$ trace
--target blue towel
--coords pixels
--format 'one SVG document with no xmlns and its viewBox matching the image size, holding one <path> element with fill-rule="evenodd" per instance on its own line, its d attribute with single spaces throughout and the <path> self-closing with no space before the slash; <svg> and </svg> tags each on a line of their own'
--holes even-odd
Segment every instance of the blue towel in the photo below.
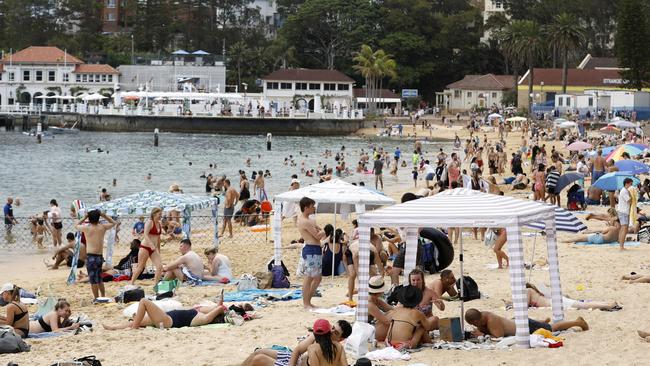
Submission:
<svg viewBox="0 0 650 366">
<path fill-rule="evenodd" d="M 230 292 L 224 293 L 224 302 L 253 301 L 260 297 L 269 297 L 273 300 L 282 301 L 295 300 L 303 298 L 301 290 L 275 289 L 261 290 L 263 289 L 250 289 L 250 290 Z"/>
<path fill-rule="evenodd" d="M 71 334 L 68 332 L 43 332 L 41 333 L 30 333 L 28 337 L 29 338 L 35 338 L 40 339 L 57 337 L 62 336 L 67 334 Z"/>
<path fill-rule="evenodd" d="M 618 242 L 607 243 L 599 244 L 595 244 L 587 242 L 579 242 L 574 244 L 584 246 L 601 246 L 616 247 L 620 246 Z M 632 242 L 625 242 L 624 245 L 626 247 L 638 247 L 640 246 L 640 242 L 634 241 L 630 241 Z"/>
</svg>

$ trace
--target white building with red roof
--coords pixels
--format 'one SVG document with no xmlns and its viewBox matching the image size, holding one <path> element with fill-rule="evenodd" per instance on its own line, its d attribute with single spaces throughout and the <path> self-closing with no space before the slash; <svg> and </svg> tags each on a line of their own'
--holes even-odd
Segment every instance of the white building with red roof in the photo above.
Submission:
<svg viewBox="0 0 650 366">
<path fill-rule="evenodd" d="M 17 103 L 28 104 L 54 103 L 57 99 L 44 97 L 67 96 L 74 96 L 85 93 L 98 93 L 109 96 L 113 93 L 118 82 L 119 71 L 109 65 L 101 64 L 88 64 L 76 57 L 56 47 L 50 46 L 32 46 L 11 54 L 5 54 L 0 61 L 0 105 L 9 105 Z"/>
<path fill-rule="evenodd" d="M 502 75 L 487 74 L 483 75 L 466 75 L 463 79 L 447 85 L 447 88 L 441 93 L 437 93 L 437 106 L 452 112 L 461 112 L 469 110 L 473 108 L 480 108 L 503 107 L 502 100 L 505 92 L 515 87 L 515 81 L 512 75 Z"/>
</svg>

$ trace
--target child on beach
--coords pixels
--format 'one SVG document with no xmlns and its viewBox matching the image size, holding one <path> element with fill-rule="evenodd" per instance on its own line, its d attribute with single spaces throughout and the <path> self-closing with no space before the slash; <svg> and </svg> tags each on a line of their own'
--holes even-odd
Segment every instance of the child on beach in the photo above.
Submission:
<svg viewBox="0 0 650 366">
<path fill-rule="evenodd" d="M 414 183 L 414 187 L 418 188 L 417 187 L 417 183 L 418 173 L 417 168 L 415 168 L 412 170 L 412 174 Z"/>
</svg>

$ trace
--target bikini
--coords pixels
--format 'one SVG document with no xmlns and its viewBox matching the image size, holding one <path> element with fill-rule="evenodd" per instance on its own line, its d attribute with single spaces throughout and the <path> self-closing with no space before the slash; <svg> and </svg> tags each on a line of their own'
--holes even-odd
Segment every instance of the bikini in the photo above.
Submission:
<svg viewBox="0 0 650 366">
<path fill-rule="evenodd" d="M 153 223 L 153 227 L 150 230 L 148 234 L 154 236 L 160 236 L 161 234 L 161 232 L 157 227 L 155 223 Z M 150 257 L 156 249 L 149 247 L 142 244 L 141 245 L 140 243 L 139 248 L 145 249 L 148 253 Z"/>
<path fill-rule="evenodd" d="M 187 327 L 191 326 L 191 322 L 198 313 L 196 309 L 190 309 L 186 310 L 173 310 L 166 313 L 172 319 L 172 323 L 171 328 L 176 328 Z"/>
<path fill-rule="evenodd" d="M 14 316 L 14 324 L 28 314 L 28 311 L 22 309 L 17 303 L 13 302 L 11 302 L 15 305 L 23 312 Z M 19 330 L 23 333 L 23 337 L 21 338 L 27 338 L 29 333 L 29 328 L 19 328 L 14 326 L 15 329 Z"/>
<path fill-rule="evenodd" d="M 391 341 L 393 328 L 395 322 L 399 322 L 406 323 L 412 326 L 413 328 L 412 334 L 417 329 L 417 325 L 415 325 L 408 321 L 396 319 L 391 319 L 387 337 L 386 340 L 388 344 L 398 350 L 404 348 L 408 345 L 409 341 L 401 341 L 395 342 Z"/>
<path fill-rule="evenodd" d="M 44 331 L 45 332 L 52 332 L 52 328 L 51 327 L 43 318 L 44 317 L 39 317 L 37 320 L 40 325 Z"/>
</svg>

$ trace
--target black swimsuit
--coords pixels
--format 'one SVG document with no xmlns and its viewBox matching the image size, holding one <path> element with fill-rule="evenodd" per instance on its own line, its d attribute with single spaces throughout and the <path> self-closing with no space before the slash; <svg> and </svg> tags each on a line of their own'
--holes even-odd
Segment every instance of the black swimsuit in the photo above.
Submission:
<svg viewBox="0 0 650 366">
<path fill-rule="evenodd" d="M 52 332 L 52 328 L 51 327 L 43 318 L 44 317 L 39 317 L 38 320 L 37 320 L 40 325 L 44 331 L 45 332 Z"/>
<path fill-rule="evenodd" d="M 28 314 L 28 311 L 24 310 L 18 304 L 14 302 L 13 304 L 17 306 L 17 307 L 23 312 L 19 314 L 14 316 L 14 324 Z M 19 330 L 23 333 L 23 337 L 21 338 L 27 338 L 29 333 L 29 327 L 27 328 L 19 328 L 14 326 L 15 329 Z"/>
<path fill-rule="evenodd" d="M 172 324 L 171 328 L 176 328 L 187 327 L 191 326 L 191 322 L 198 313 L 197 310 L 191 309 L 186 310 L 173 310 L 166 313 L 172 320 Z"/>
</svg>

